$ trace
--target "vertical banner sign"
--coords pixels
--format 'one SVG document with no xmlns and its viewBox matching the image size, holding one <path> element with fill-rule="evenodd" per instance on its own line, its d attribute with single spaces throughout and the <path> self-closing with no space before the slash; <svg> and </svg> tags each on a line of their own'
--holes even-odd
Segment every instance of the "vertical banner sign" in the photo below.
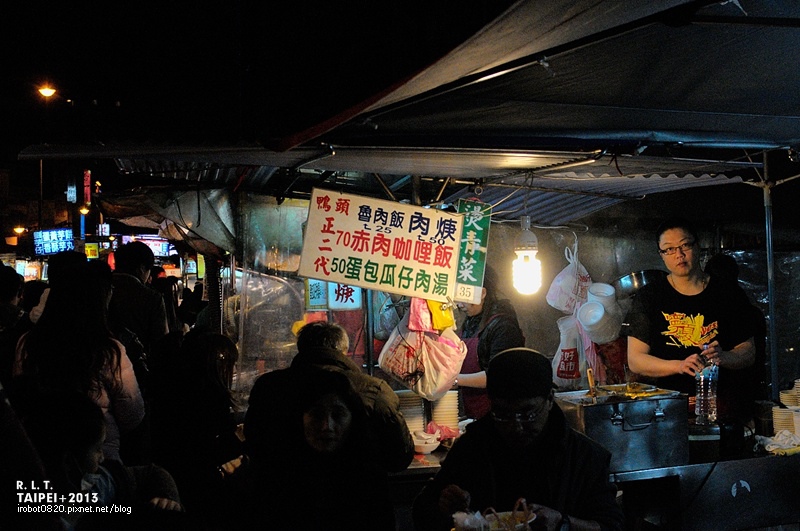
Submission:
<svg viewBox="0 0 800 531">
<path fill-rule="evenodd" d="M 459 238 L 462 233 L 463 216 L 438 210 L 337 192 L 313 189 L 298 274 L 308 278 L 314 278 L 349 286 L 355 286 L 391 293 L 445 302 L 454 296 L 458 263 Z"/>
<path fill-rule="evenodd" d="M 486 257 L 492 209 L 491 205 L 477 201 L 460 199 L 457 204 L 457 211 L 464 216 L 460 248 L 456 286 L 455 301 L 476 304 L 480 303 L 481 297 L 481 291 L 486 264 Z"/>
<path fill-rule="evenodd" d="M 83 205 L 91 205 L 91 170 L 86 169 L 83 173 Z"/>
</svg>

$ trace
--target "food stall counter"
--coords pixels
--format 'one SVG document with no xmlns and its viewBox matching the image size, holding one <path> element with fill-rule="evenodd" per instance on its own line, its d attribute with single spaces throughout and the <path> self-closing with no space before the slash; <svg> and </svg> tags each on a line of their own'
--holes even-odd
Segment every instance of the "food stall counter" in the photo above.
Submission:
<svg viewBox="0 0 800 531">
<path fill-rule="evenodd" d="M 800 458 L 800 454 L 786 456 L 763 455 L 730 460 L 611 473 L 611 479 L 621 489 L 628 529 L 637 529 L 644 521 L 653 528 L 676 529 L 740 529 L 759 528 L 800 522 Z"/>
</svg>

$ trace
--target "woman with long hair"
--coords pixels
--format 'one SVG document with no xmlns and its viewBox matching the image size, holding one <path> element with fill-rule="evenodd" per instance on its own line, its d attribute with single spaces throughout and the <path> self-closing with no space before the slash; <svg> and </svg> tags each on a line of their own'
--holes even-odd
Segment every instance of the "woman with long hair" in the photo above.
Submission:
<svg viewBox="0 0 800 531">
<path fill-rule="evenodd" d="M 15 371 L 21 395 L 18 406 L 24 410 L 25 397 L 51 391 L 76 390 L 92 398 L 102 409 L 106 423 L 106 439 L 103 449 L 104 459 L 120 460 L 120 434 L 133 429 L 141 422 L 145 415 L 144 403 L 131 363 L 122 344 L 115 339 L 108 326 L 107 316 L 111 290 L 111 271 L 107 264 L 100 262 L 86 262 L 72 265 L 62 273 L 70 279 L 52 286 L 43 313 L 35 326 L 21 338 L 17 348 Z"/>
<path fill-rule="evenodd" d="M 153 365 L 152 396 L 152 423 L 153 459 L 169 471 L 176 480 L 185 506 L 191 511 L 203 514 L 208 521 L 219 516 L 218 508 L 221 496 L 217 489 L 221 488 L 219 466 L 242 454 L 242 444 L 236 434 L 237 427 L 235 415 L 236 405 L 231 393 L 234 366 L 238 359 L 238 350 L 234 342 L 222 334 L 194 328 L 181 338 L 170 336 L 170 341 L 161 346 L 170 346 L 172 350 L 162 349 L 157 363 Z"/>
</svg>

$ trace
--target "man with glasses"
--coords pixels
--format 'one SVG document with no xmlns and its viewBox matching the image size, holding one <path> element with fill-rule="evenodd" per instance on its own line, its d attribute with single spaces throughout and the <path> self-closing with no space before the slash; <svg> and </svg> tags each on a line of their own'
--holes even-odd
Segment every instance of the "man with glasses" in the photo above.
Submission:
<svg viewBox="0 0 800 531">
<path fill-rule="evenodd" d="M 752 366 L 755 360 L 754 325 L 750 315 L 750 305 L 745 293 L 737 284 L 707 275 L 701 268 L 697 231 L 689 222 L 683 219 L 672 219 L 664 222 L 657 230 L 656 238 L 657 248 L 669 273 L 665 278 L 643 286 L 636 294 L 622 330 L 628 337 L 628 365 L 633 372 L 652 378 L 659 387 L 684 392 L 692 397 L 696 394 L 695 374 L 711 363 L 720 366 L 717 393 L 718 419 L 741 419 L 746 413 L 738 410 L 736 394 L 741 392 L 732 383 L 731 371 L 746 369 Z"/>
<path fill-rule="evenodd" d="M 536 351 L 519 347 L 500 352 L 490 361 L 487 372 L 487 389 L 491 404 L 490 414 L 469 425 L 465 433 L 454 444 L 440 470 L 414 501 L 414 521 L 417 530 L 447 530 L 453 527 L 452 514 L 461 511 L 483 511 L 492 506 L 497 512 L 511 511 L 519 498 L 524 498 L 537 515 L 533 527 L 550 531 L 569 529 L 622 529 L 623 516 L 615 500 L 617 488 L 609 482 L 610 453 L 598 444 L 569 427 L 561 410 L 555 403 L 551 362 Z"/>
</svg>

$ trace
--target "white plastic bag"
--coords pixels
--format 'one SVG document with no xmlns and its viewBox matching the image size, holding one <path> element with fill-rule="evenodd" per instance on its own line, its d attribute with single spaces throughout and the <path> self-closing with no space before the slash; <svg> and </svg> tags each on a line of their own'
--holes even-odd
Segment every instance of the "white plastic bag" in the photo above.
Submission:
<svg viewBox="0 0 800 531">
<path fill-rule="evenodd" d="M 572 248 L 566 247 L 565 254 L 568 264 L 554 279 L 546 295 L 547 302 L 553 307 L 567 314 L 572 314 L 577 305 L 587 301 L 588 288 L 592 281 L 590 276 L 585 268 L 578 259 L 577 240 Z"/>
<path fill-rule="evenodd" d="M 452 327 L 446 329 L 440 334 L 430 332 L 412 331 L 408 329 L 408 313 L 406 313 L 385 344 L 379 357 L 379 367 L 417 394 L 429 400 L 437 400 L 443 397 L 453 385 L 466 355 L 467 349 Z"/>
<path fill-rule="evenodd" d="M 573 315 L 560 318 L 557 322 L 560 333 L 560 342 L 558 350 L 552 360 L 553 374 L 553 380 L 560 391 L 578 390 L 588 387 L 586 376 L 587 363 L 582 340 L 579 331 L 577 318 Z"/>
</svg>

